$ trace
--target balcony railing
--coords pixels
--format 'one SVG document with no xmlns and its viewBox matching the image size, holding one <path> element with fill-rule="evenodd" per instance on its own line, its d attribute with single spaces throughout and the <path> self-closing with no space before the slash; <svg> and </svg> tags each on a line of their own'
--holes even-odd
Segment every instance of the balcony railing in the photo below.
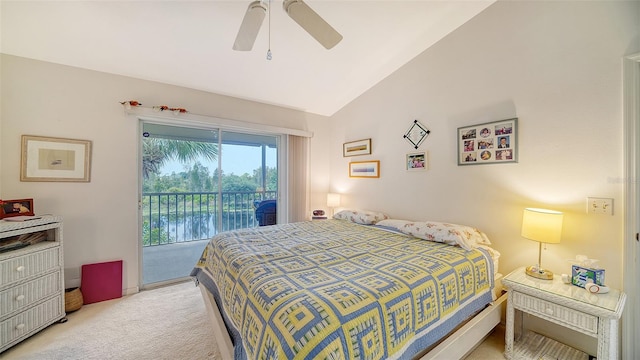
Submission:
<svg viewBox="0 0 640 360">
<path fill-rule="evenodd" d="M 143 239 L 143 246 L 153 246 L 207 239 L 220 232 L 237 229 L 254 227 L 258 226 L 255 211 L 255 205 L 261 201 L 276 198 L 276 191 L 265 191 L 261 192 L 191 192 L 169 193 L 146 193 L 142 195 Z"/>
</svg>

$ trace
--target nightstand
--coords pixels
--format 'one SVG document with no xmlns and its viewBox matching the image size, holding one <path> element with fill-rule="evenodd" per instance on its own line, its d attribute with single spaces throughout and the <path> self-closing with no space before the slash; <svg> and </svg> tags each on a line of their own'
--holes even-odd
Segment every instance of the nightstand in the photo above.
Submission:
<svg viewBox="0 0 640 360">
<path fill-rule="evenodd" d="M 512 359 L 515 351 L 519 344 L 514 342 L 514 325 L 517 309 L 521 317 L 524 312 L 597 339 L 597 360 L 618 359 L 618 323 L 624 307 L 626 296 L 623 292 L 613 289 L 607 294 L 590 294 L 585 289 L 569 284 L 562 283 L 560 276 L 556 274 L 553 280 L 542 280 L 527 276 L 523 267 L 519 268 L 505 277 L 502 282 L 508 291 L 508 300 L 506 317 L 505 358 Z M 523 321 L 519 321 L 520 327 Z"/>
</svg>

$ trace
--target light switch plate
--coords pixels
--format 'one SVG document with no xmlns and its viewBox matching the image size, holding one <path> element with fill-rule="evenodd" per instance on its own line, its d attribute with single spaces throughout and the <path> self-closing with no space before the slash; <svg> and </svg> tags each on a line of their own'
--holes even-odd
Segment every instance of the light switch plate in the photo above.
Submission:
<svg viewBox="0 0 640 360">
<path fill-rule="evenodd" d="M 587 197 L 587 213 L 592 214 L 613 215 L 613 198 L 603 198 Z"/>
</svg>

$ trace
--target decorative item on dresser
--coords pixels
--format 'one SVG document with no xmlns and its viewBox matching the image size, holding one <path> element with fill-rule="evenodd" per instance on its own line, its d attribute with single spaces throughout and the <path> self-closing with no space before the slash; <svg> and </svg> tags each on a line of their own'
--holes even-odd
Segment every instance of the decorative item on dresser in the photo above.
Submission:
<svg viewBox="0 0 640 360">
<path fill-rule="evenodd" d="M 43 216 L 36 219 L 19 222 L 0 221 L 0 245 L 22 239 L 35 239 L 44 240 L 22 246 L 17 249 L 0 252 L 0 353 L 53 323 L 65 318 L 65 306 L 62 235 L 62 218 L 55 216 Z"/>
<path fill-rule="evenodd" d="M 9 217 L 22 216 L 33 216 L 34 212 L 33 199 L 20 199 L 16 200 L 0 200 L 0 219 Z"/>
<path fill-rule="evenodd" d="M 625 293 L 611 288 L 607 294 L 594 294 L 582 288 L 563 282 L 560 276 L 556 276 L 551 280 L 542 280 L 527 276 L 523 268 L 519 268 L 505 277 L 502 282 L 508 293 L 506 320 L 505 347 L 505 357 L 509 359 L 521 359 L 520 354 L 528 352 L 524 341 L 514 341 L 514 337 L 520 338 L 523 334 L 523 312 L 573 331 L 576 335 L 567 335 L 567 342 L 575 340 L 579 334 L 587 335 L 588 339 L 593 338 L 597 339 L 597 344 L 596 355 L 598 360 L 616 360 L 619 356 L 618 324 L 624 307 L 626 297 Z M 546 358 L 544 353 L 545 347 L 540 345 L 535 359 Z M 570 344 L 586 352 L 593 352 L 574 343 Z M 516 319 L 516 309 L 518 315 Z"/>
</svg>

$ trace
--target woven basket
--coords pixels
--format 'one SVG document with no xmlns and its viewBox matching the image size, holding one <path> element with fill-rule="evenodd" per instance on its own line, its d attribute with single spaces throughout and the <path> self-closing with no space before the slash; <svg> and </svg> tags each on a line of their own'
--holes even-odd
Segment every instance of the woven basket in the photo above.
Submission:
<svg viewBox="0 0 640 360">
<path fill-rule="evenodd" d="M 65 289 L 65 312 L 67 313 L 75 311 L 81 308 L 83 304 L 83 297 L 81 292 L 79 288 Z"/>
</svg>

